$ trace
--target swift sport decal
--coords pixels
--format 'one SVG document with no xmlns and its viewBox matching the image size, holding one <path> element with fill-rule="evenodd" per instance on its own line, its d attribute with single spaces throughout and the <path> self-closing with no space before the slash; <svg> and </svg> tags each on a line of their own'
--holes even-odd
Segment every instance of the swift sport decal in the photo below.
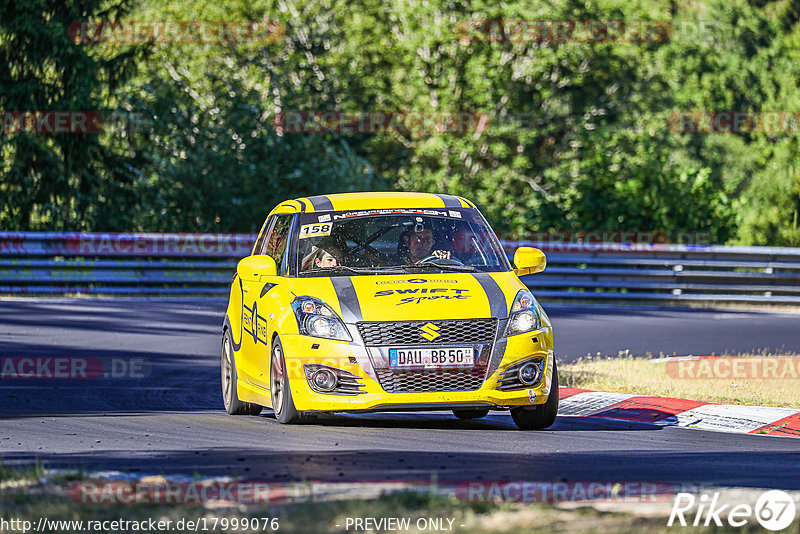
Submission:
<svg viewBox="0 0 800 534">
<path fill-rule="evenodd" d="M 467 299 L 471 297 L 469 295 L 456 294 L 458 295 L 437 295 L 414 297 L 407 297 L 400 300 L 395 306 L 399 306 L 405 304 L 413 303 L 418 304 L 424 301 L 436 300 L 441 299 L 449 300 L 454 299 Z"/>
<path fill-rule="evenodd" d="M 468 289 L 446 288 L 412 288 L 410 289 L 400 289 L 380 290 L 375 293 L 375 297 L 387 296 L 396 294 L 403 295 L 414 295 L 405 297 L 395 304 L 397 306 L 412 303 L 418 304 L 425 301 L 445 299 L 444 300 L 458 299 L 463 300 L 471 297 Z"/>
<path fill-rule="evenodd" d="M 445 288 L 412 288 L 408 289 L 393 289 L 377 291 L 374 296 L 376 297 L 387 296 L 394 294 L 429 294 L 448 293 L 448 295 L 461 295 L 469 292 L 469 289 Z M 465 295 L 463 296 L 467 297 L 470 295 Z"/>
</svg>

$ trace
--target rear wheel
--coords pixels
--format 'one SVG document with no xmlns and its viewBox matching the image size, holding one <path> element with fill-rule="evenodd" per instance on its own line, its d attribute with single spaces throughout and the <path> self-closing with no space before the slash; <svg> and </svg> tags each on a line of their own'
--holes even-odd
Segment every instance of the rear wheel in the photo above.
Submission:
<svg viewBox="0 0 800 534">
<path fill-rule="evenodd" d="M 544 404 L 527 407 L 519 407 L 511 409 L 511 415 L 516 425 L 522 430 L 538 430 L 550 427 L 555 421 L 558 412 L 559 396 L 557 366 L 554 358 L 553 365 L 553 369 L 552 382 L 549 395 L 547 400 Z"/>
<path fill-rule="evenodd" d="M 456 417 L 460 419 L 465 420 L 478 419 L 484 417 L 489 414 L 489 409 L 477 408 L 479 409 L 454 409 L 453 412 Z"/>
<path fill-rule="evenodd" d="M 273 409 L 277 420 L 283 424 L 297 424 L 306 422 L 310 418 L 305 414 L 297 410 L 293 402 L 287 369 L 280 339 L 276 337 L 273 344 L 270 375 L 270 387 Z"/>
<path fill-rule="evenodd" d="M 223 334 L 222 344 L 221 367 L 221 382 L 224 406 L 227 412 L 232 415 L 257 415 L 261 413 L 262 409 L 260 405 L 239 401 L 236 385 L 237 383 L 237 374 L 235 364 L 235 359 L 228 329 Z"/>
</svg>

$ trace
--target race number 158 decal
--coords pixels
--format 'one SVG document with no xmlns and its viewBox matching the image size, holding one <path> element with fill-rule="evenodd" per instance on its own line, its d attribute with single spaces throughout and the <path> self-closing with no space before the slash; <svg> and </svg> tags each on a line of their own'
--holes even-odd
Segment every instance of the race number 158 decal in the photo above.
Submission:
<svg viewBox="0 0 800 534">
<path fill-rule="evenodd" d="M 327 236 L 331 234 L 332 224 L 328 223 L 324 223 L 322 224 L 309 224 L 301 226 L 300 231 L 299 238 L 306 238 L 322 236 Z"/>
</svg>

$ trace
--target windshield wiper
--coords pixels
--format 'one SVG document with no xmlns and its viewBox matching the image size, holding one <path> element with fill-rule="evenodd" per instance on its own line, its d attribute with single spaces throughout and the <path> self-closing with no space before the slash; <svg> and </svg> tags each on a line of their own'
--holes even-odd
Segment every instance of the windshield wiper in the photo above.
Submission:
<svg viewBox="0 0 800 534">
<path fill-rule="evenodd" d="M 468 272 L 473 272 L 477 270 L 474 267 L 465 265 L 443 264 L 437 263 L 433 261 L 426 261 L 412 264 L 406 264 L 402 266 L 404 269 L 413 268 L 435 268 L 445 270 Z"/>
<path fill-rule="evenodd" d="M 300 273 L 301 276 L 308 275 L 314 275 L 321 274 L 325 275 L 346 273 L 359 274 L 374 274 L 378 273 L 383 274 L 404 274 L 402 270 L 395 268 L 390 272 L 384 267 L 350 267 L 341 265 L 322 268 L 315 267 Z"/>
<path fill-rule="evenodd" d="M 376 266 L 368 268 L 372 271 L 377 272 L 381 274 L 401 274 L 399 275 L 405 274 L 402 268 L 404 266 L 397 266 L 391 265 L 393 266 Z"/>
<path fill-rule="evenodd" d="M 300 273 L 301 275 L 316 274 L 339 274 L 344 273 L 367 274 L 373 271 L 369 270 L 363 270 L 359 268 L 348 267 L 343 265 L 334 266 L 321 268 L 315 267 Z"/>
</svg>

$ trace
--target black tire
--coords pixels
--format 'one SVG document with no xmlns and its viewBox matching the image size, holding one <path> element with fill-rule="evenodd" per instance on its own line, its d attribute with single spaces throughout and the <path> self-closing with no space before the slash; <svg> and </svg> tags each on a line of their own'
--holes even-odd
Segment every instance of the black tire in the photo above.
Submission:
<svg viewBox="0 0 800 534">
<path fill-rule="evenodd" d="M 235 362 L 235 356 L 233 351 L 229 331 L 226 329 L 223 335 L 222 343 L 221 366 L 221 371 L 222 391 L 224 406 L 228 414 L 233 415 L 259 415 L 263 409 L 261 405 L 239 401 L 236 385 L 238 378 Z"/>
<path fill-rule="evenodd" d="M 557 416 L 559 400 L 559 389 L 557 368 L 555 360 L 553 362 L 553 379 L 549 395 L 547 400 L 544 404 L 530 407 L 519 407 L 511 409 L 511 415 L 518 428 L 522 430 L 540 430 L 550 427 L 555 421 Z"/>
<path fill-rule="evenodd" d="M 307 422 L 310 418 L 304 413 L 297 410 L 293 402 L 282 346 L 279 338 L 275 337 L 272 350 L 272 355 L 270 365 L 270 391 L 275 418 L 282 424 L 301 424 Z"/>
<path fill-rule="evenodd" d="M 486 409 L 480 408 L 474 409 L 454 409 L 453 412 L 456 417 L 462 420 L 466 420 L 479 419 L 488 415 L 490 410 L 487 407 Z"/>
</svg>

